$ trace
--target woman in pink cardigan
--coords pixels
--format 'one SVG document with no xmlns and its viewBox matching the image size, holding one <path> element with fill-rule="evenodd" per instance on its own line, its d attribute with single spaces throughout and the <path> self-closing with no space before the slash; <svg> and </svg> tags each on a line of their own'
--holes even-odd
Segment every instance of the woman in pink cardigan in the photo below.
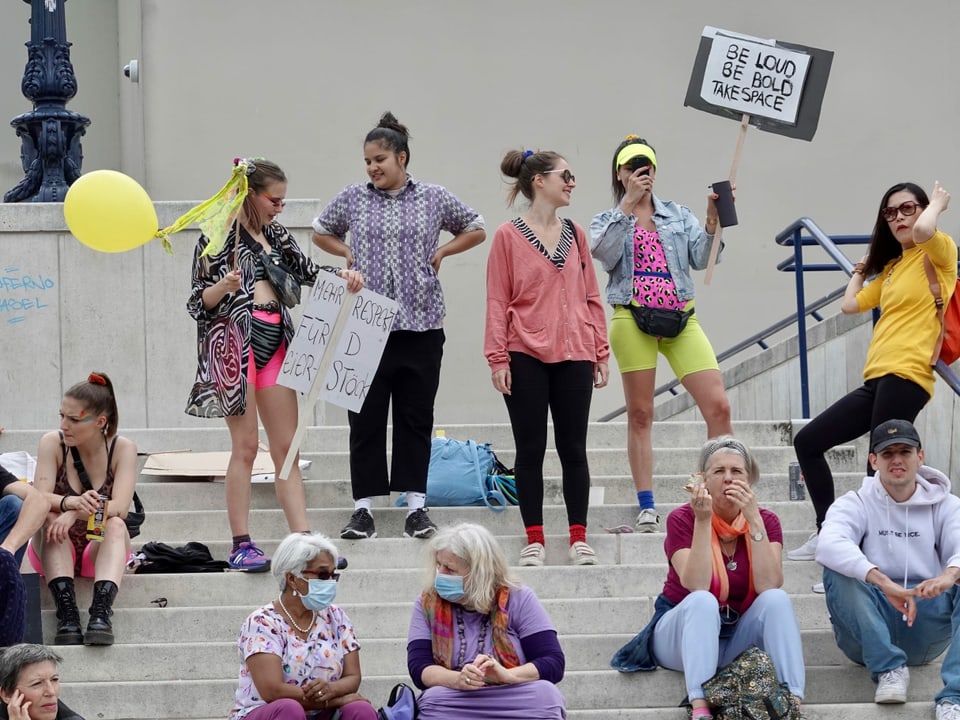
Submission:
<svg viewBox="0 0 960 720">
<path fill-rule="evenodd" d="M 502 158 L 501 173 L 514 180 L 508 195 L 508 206 L 521 194 L 531 203 L 525 214 L 497 228 L 488 260 L 486 322 L 484 352 L 491 370 L 494 389 L 503 394 L 511 422 L 516 448 L 515 468 L 519 503 L 528 543 L 520 554 L 520 566 L 540 566 L 546 557 L 543 523 L 543 462 L 546 448 L 548 407 L 553 417 L 555 441 L 562 467 L 563 494 L 568 516 L 571 560 L 576 565 L 596 564 L 596 554 L 585 541 L 590 480 L 586 452 L 586 439 L 592 390 L 607 385 L 609 349 L 605 314 L 583 228 L 556 215 L 559 208 L 568 206 L 576 181 L 566 160 L 556 152 L 511 150 Z"/>
</svg>

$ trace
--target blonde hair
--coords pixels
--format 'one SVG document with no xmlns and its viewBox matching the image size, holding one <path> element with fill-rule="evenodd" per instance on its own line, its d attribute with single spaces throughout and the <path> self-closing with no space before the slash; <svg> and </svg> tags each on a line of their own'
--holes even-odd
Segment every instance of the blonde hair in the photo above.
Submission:
<svg viewBox="0 0 960 720">
<path fill-rule="evenodd" d="M 493 608 L 497 591 L 503 587 L 516 588 L 518 583 L 511 574 L 506 557 L 499 543 L 490 531 L 481 525 L 470 523 L 462 523 L 440 529 L 428 543 L 428 589 L 433 589 L 438 553 L 445 550 L 463 560 L 467 566 L 467 573 L 464 579 L 464 603 L 483 613 L 489 613 Z"/>
</svg>

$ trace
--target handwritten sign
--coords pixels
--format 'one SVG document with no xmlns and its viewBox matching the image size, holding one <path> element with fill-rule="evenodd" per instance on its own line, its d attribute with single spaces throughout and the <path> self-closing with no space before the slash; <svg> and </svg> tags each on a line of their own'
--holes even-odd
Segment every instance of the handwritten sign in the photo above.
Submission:
<svg viewBox="0 0 960 720">
<path fill-rule="evenodd" d="M 703 29 L 683 105 L 740 122 L 746 116 L 748 124 L 760 130 L 810 142 L 816 133 L 834 52 L 779 40 L 760 38 L 708 26 Z"/>
<path fill-rule="evenodd" d="M 705 69 L 700 95 L 707 102 L 752 115 L 758 115 L 795 125 L 810 60 L 810 55 L 738 36 L 730 37 L 718 33 L 714 38 Z"/>
<path fill-rule="evenodd" d="M 22 272 L 19 267 L 7 266 L 0 275 L 0 317 L 4 317 L 10 325 L 25 321 L 30 313 L 41 310 L 57 302 L 55 293 L 49 293 L 56 285 L 54 280 L 41 274 L 31 274 Z"/>
<path fill-rule="evenodd" d="M 345 281 L 329 273 L 321 273 L 306 302 L 301 322 L 287 352 L 278 380 L 279 384 L 307 394 L 318 380 L 325 354 L 331 342 L 335 343 L 323 382 L 321 398 L 334 404 L 356 412 L 360 410 L 374 377 L 398 309 L 395 301 L 368 290 L 356 294 L 348 293 Z M 342 331 L 338 334 L 334 332 L 336 320 L 345 302 L 349 304 Z"/>
</svg>

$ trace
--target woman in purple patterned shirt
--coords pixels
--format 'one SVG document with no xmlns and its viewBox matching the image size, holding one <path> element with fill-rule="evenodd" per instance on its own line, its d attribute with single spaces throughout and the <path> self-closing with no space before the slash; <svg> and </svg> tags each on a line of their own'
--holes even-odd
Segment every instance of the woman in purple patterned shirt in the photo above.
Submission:
<svg viewBox="0 0 960 720">
<path fill-rule="evenodd" d="M 410 156 L 408 130 L 388 111 L 364 140 L 364 157 L 369 182 L 347 185 L 313 221 L 313 242 L 328 253 L 344 257 L 349 268 L 361 271 L 367 287 L 398 302 L 399 309 L 379 367 L 360 412 L 350 412 L 350 469 L 355 511 L 339 536 L 347 540 L 376 537 L 371 509 L 372 497 L 406 491 L 409 510 L 403 536 L 426 538 L 437 532 L 424 507 L 436 392 L 438 388 L 444 339 L 442 326 L 445 308 L 438 272 L 443 258 L 473 248 L 485 239 L 484 218 L 442 186 L 420 182 L 407 173 Z M 392 468 L 388 479 L 386 456 L 386 431 L 388 408 L 393 403 Z M 449 232 L 455 237 L 440 245 L 440 231 Z"/>
</svg>

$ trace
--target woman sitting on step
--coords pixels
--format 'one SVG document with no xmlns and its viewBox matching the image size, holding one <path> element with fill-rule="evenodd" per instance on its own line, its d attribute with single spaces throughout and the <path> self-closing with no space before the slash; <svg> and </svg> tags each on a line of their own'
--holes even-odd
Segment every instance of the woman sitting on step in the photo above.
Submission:
<svg viewBox="0 0 960 720">
<path fill-rule="evenodd" d="M 231 720 L 303 720 L 307 717 L 317 720 L 376 720 L 377 714 L 372 705 L 357 692 L 361 681 L 359 646 L 351 623 L 345 612 L 334 604 L 339 576 L 337 569 L 338 549 L 325 537 L 319 534 L 293 533 L 280 543 L 273 558 L 271 570 L 279 585 L 280 597 L 254 611 L 243 624 L 239 639 L 240 673 Z"/>
<path fill-rule="evenodd" d="M 408 634 L 407 657 L 408 670 L 414 683 L 425 691 L 419 699 L 419 720 L 468 720 L 489 718 L 535 720 L 559 720 L 565 717 L 565 701 L 556 686 L 564 677 L 565 659 L 552 622 L 532 590 L 510 578 L 506 557 L 494 536 L 481 525 L 465 523 L 440 530 L 429 543 L 429 585 L 416 602 Z"/>
<path fill-rule="evenodd" d="M 59 667 L 63 657 L 43 645 L 29 644 L 16 644 L 0 650 L 0 720 L 84 720 L 59 699 L 60 691 Z"/>
<path fill-rule="evenodd" d="M 788 595 L 782 589 L 782 533 L 779 519 L 773 512 L 759 508 L 754 489 L 760 472 L 752 453 L 739 440 L 725 436 L 708 441 L 701 450 L 697 472 L 686 487 L 692 500 L 672 511 L 667 518 L 664 546 L 669 565 L 666 582 L 655 604 L 655 614 L 645 629 L 616 653 L 610 665 L 622 672 L 654 669 L 659 666 L 684 672 L 688 697 L 693 707 L 693 720 L 706 720 L 712 713 L 704 698 L 703 684 L 751 645 L 761 648 L 772 658 L 778 677 L 799 701 L 804 695 L 805 675 L 799 627 Z"/>
<path fill-rule="evenodd" d="M 58 645 L 112 645 L 114 640 L 111 618 L 113 603 L 123 577 L 130 546 L 130 538 L 124 521 L 135 491 L 137 448 L 131 440 L 118 435 L 118 411 L 113 385 L 105 373 L 92 372 L 86 381 L 78 383 L 67 390 L 61 403 L 59 431 L 46 433 L 40 440 L 34 486 L 48 496 L 50 511 L 46 524 L 30 544 L 28 556 L 33 567 L 46 578 L 57 608 L 57 626 L 54 643 Z M 94 578 L 93 595 L 86 632 L 82 632 L 74 585 L 75 575 Z M 102 509 L 103 514 L 101 530 L 90 530 Z"/>
</svg>

